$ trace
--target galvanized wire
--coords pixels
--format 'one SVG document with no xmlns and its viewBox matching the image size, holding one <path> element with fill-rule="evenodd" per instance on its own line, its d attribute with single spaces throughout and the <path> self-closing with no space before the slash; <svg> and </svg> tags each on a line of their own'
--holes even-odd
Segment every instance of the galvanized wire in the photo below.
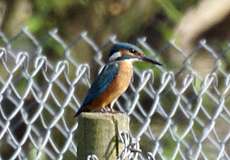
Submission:
<svg viewBox="0 0 230 160">
<path fill-rule="evenodd" d="M 149 55 L 165 64 L 165 67 L 155 67 L 154 72 L 150 69 L 144 70 L 135 68 L 134 80 L 129 89 L 116 103 L 117 109 L 128 114 L 131 119 L 131 133 L 120 133 L 120 140 L 125 146 L 118 159 L 166 159 L 203 160 L 214 159 L 225 160 L 230 159 L 230 103 L 229 99 L 230 89 L 229 60 L 225 57 L 230 47 L 229 43 L 222 51 L 217 52 L 204 39 L 188 54 L 172 42 L 160 51 L 155 50 L 146 41 L 146 37 L 137 39 L 138 45 L 146 51 Z M 92 79 L 90 78 L 91 68 L 90 64 L 84 63 L 77 59 L 73 48 L 79 43 L 83 43 L 91 49 L 93 62 L 99 70 L 105 63 L 103 59 L 105 55 L 103 51 L 108 45 L 117 41 L 116 37 L 112 36 L 101 46 L 95 43 L 85 31 L 80 34 L 69 43 L 65 42 L 58 34 L 57 30 L 52 30 L 47 36 L 54 41 L 63 52 L 63 57 L 55 61 L 45 53 L 43 45 L 34 35 L 25 28 L 17 36 L 10 39 L 1 32 L 0 69 L 0 159 L 43 159 L 75 159 L 77 154 L 77 143 L 74 138 L 78 125 L 72 116 L 78 110 L 82 96 L 79 91 L 81 87 L 88 88 Z M 194 65 L 195 57 L 201 51 L 209 56 L 213 61 L 209 72 L 202 76 Z M 182 59 L 180 67 L 167 67 L 167 63 L 175 63 L 174 59 L 168 60 L 169 54 L 175 54 Z M 14 46 L 19 42 L 23 45 L 30 46 L 26 49 Z M 98 159 L 96 155 L 89 155 L 87 159 Z M 25 44 L 17 40 L 24 37 Z"/>
</svg>

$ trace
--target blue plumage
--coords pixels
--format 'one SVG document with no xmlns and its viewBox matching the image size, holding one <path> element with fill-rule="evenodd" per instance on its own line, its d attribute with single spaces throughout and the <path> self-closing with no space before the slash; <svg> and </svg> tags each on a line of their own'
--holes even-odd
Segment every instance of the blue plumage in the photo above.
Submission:
<svg viewBox="0 0 230 160">
<path fill-rule="evenodd" d="M 97 77 L 95 80 L 92 84 L 90 89 L 89 89 L 85 99 L 84 100 L 80 108 L 76 114 L 77 117 L 83 110 L 84 112 L 85 107 L 88 105 L 105 91 L 111 83 L 116 76 L 118 72 L 119 68 L 118 64 L 116 63 L 112 63 L 107 65 L 106 65 L 101 72 Z"/>
<path fill-rule="evenodd" d="M 139 52 L 142 52 L 139 48 L 134 45 L 127 43 L 121 42 L 117 42 L 117 44 L 116 42 L 110 51 L 109 57 L 114 53 L 115 53 L 121 50 L 121 49 L 128 50 L 133 49 Z"/>
</svg>

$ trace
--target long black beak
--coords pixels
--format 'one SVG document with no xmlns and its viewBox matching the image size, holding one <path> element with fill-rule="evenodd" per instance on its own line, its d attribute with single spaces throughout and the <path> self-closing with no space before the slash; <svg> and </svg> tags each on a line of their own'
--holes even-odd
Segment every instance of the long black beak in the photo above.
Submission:
<svg viewBox="0 0 230 160">
<path fill-rule="evenodd" d="M 162 65 L 162 64 L 152 59 L 145 56 L 141 56 L 140 58 L 139 56 L 139 59 L 146 62 L 151 63 L 155 65 Z"/>
</svg>

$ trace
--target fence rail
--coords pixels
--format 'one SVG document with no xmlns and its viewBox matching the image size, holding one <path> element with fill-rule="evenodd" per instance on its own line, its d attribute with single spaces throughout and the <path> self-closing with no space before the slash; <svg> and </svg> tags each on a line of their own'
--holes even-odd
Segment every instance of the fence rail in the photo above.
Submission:
<svg viewBox="0 0 230 160">
<path fill-rule="evenodd" d="M 213 159 L 226 160 L 230 159 L 230 76 L 229 72 L 230 64 L 229 51 L 230 47 L 228 43 L 220 48 L 209 44 L 203 40 L 189 53 L 184 51 L 173 43 L 169 43 L 161 50 L 154 50 L 144 37 L 137 39 L 138 44 L 146 53 L 162 62 L 164 66 L 146 70 L 144 66 L 136 66 L 134 80 L 127 92 L 116 103 L 117 109 L 128 114 L 131 118 L 130 127 L 130 133 L 120 133 L 120 141 L 126 145 L 119 159 L 182 159 L 202 160 Z M 10 39 L 0 32 L 0 43 L 2 47 L 0 51 L 0 159 L 76 159 L 77 151 L 77 140 L 75 136 L 78 131 L 78 125 L 73 116 L 79 107 L 85 91 L 89 86 L 96 68 L 98 70 L 103 66 L 106 48 L 117 40 L 115 36 L 111 36 L 102 46 L 97 45 L 84 31 L 68 44 L 58 34 L 57 30 L 51 31 L 43 44 L 25 28 L 17 35 Z M 49 52 L 56 52 L 62 55 L 57 59 L 54 54 L 50 56 Z M 80 59 L 89 58 L 90 63 L 83 63 Z M 89 155 L 88 159 L 97 159 L 96 155 Z M 51 48 L 47 47 L 47 43 L 52 43 Z"/>
</svg>

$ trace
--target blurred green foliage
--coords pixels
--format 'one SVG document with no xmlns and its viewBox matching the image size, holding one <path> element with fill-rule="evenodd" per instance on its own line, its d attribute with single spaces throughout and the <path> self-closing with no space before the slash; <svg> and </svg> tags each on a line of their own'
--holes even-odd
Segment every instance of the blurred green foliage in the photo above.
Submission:
<svg viewBox="0 0 230 160">
<path fill-rule="evenodd" d="M 137 1 L 129 0 L 125 1 L 117 0 L 108 1 L 104 0 L 96 0 L 92 1 L 88 0 L 51 0 L 48 2 L 45 0 L 36 0 L 32 1 L 26 0 L 18 1 L 20 0 L 15 0 L 7 4 L 10 6 L 18 5 L 18 3 L 27 2 L 33 13 L 25 19 L 22 20 L 21 25 L 15 27 L 20 27 L 24 25 L 28 26 L 31 31 L 35 33 L 44 34 L 49 30 L 56 26 L 67 39 L 69 36 L 76 35 L 83 30 L 89 31 L 97 40 L 102 41 L 107 38 L 107 36 L 114 33 L 118 35 L 120 39 L 128 40 L 136 35 L 137 36 L 142 33 L 149 32 L 154 28 L 158 28 L 157 33 L 153 33 L 156 35 L 159 34 L 162 36 L 158 36 L 159 41 L 168 39 L 172 33 L 174 28 L 173 27 L 180 19 L 186 9 L 197 2 L 197 0 L 192 0 L 188 1 L 182 0 L 151 0 Z M 12 31 L 8 31 L 8 23 L 4 28 L 11 34 Z M 20 15 L 11 18 L 21 19 Z M 14 10 L 7 14 L 13 15 Z"/>
</svg>

